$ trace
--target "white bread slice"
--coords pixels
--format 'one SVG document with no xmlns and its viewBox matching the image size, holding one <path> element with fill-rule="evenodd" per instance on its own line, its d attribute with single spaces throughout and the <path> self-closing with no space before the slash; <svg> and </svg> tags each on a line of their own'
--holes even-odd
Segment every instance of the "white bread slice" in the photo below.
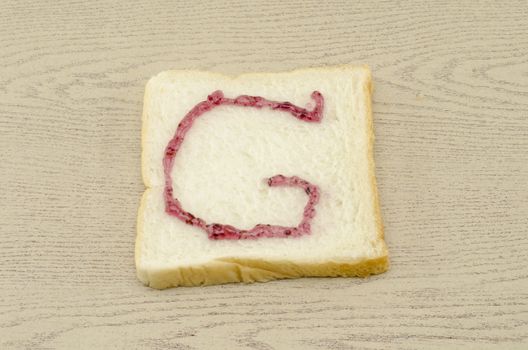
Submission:
<svg viewBox="0 0 528 350">
<path fill-rule="evenodd" d="M 255 73 L 231 77 L 214 73 L 194 71 L 165 71 L 152 78 L 146 87 L 142 125 L 142 173 L 146 189 L 139 207 L 135 256 L 138 277 L 144 283 L 154 288 L 205 285 L 233 282 L 249 282 L 308 276 L 366 276 L 386 271 L 388 267 L 388 254 L 384 239 L 374 172 L 371 100 L 371 74 L 367 66 L 341 66 L 298 70 L 284 73 Z M 279 237 L 237 240 L 211 240 L 202 229 L 187 224 L 165 212 L 163 159 L 166 147 L 186 113 L 216 90 L 222 90 L 226 97 L 234 98 L 240 95 L 260 96 L 273 101 L 288 101 L 300 107 L 313 106 L 312 91 L 320 91 L 324 97 L 323 117 L 319 123 L 305 123 L 282 111 L 232 106 L 220 106 L 200 117 L 188 133 L 175 159 L 171 174 L 175 197 L 179 199 L 183 208 L 209 223 L 218 222 L 247 230 L 260 223 L 289 226 L 296 226 L 300 221 L 307 199 L 303 189 L 287 187 L 269 187 L 265 180 L 277 174 L 296 175 L 320 187 L 320 198 L 309 234 L 298 237 Z"/>
</svg>

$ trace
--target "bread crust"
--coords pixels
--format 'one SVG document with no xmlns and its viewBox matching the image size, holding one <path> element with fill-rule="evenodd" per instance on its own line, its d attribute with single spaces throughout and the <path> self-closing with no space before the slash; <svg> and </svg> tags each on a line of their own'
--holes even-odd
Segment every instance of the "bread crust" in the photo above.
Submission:
<svg viewBox="0 0 528 350">
<path fill-rule="evenodd" d="M 378 239 L 377 243 L 381 244 L 383 248 L 383 254 L 386 259 L 386 268 L 387 270 L 389 265 L 388 256 L 388 250 L 384 238 L 384 227 L 381 213 L 381 209 L 379 195 L 375 173 L 374 146 L 375 136 L 374 131 L 372 107 L 372 101 L 373 87 L 371 69 L 365 64 L 363 68 L 367 70 L 368 74 L 365 84 L 363 87 L 366 97 L 367 119 L 368 149 L 369 177 L 371 186 L 372 196 L 376 221 L 376 228 Z"/>
<path fill-rule="evenodd" d="M 373 150 L 374 136 L 372 109 L 372 85 L 371 72 L 368 66 L 341 65 L 326 67 L 298 69 L 290 72 L 296 72 L 322 70 L 364 69 L 368 73 L 363 88 L 366 97 L 367 123 L 366 131 L 368 140 L 367 155 L 369 165 L 368 169 L 376 221 L 377 239 L 372 243 L 382 246 L 382 253 L 379 257 L 372 259 L 354 260 L 336 260 L 320 262 L 307 260 L 303 261 L 249 259 L 231 257 L 226 257 L 213 260 L 204 264 L 188 266 L 181 266 L 169 269 L 148 270 L 143 268 L 140 260 L 143 235 L 143 216 L 147 194 L 151 186 L 146 171 L 146 154 L 145 156 L 147 107 L 150 98 L 148 84 L 145 90 L 142 118 L 141 149 L 142 178 L 146 189 L 142 196 L 137 219 L 137 233 L 135 245 L 135 260 L 137 276 L 144 284 L 153 288 L 160 289 L 181 286 L 198 286 L 240 282 L 248 283 L 257 282 L 262 282 L 279 279 L 306 277 L 364 277 L 385 272 L 389 267 L 388 250 L 384 240 L 384 228 L 381 215 L 380 204 L 375 174 L 375 166 Z M 236 76 L 230 76 L 217 73 L 207 72 L 211 77 L 220 76 L 224 78 L 235 79 L 242 77 L 263 75 L 272 73 L 247 73 Z M 163 74 L 171 73 L 167 71 Z"/>
</svg>

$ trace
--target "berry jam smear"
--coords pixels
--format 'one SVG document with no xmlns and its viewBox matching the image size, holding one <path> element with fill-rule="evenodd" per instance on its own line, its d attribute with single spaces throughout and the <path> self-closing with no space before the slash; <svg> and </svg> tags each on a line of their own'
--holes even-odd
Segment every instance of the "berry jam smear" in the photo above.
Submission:
<svg viewBox="0 0 528 350">
<path fill-rule="evenodd" d="M 173 195 L 171 172 L 174 163 L 174 159 L 184 140 L 185 136 L 192 126 L 195 120 L 207 112 L 221 105 L 229 105 L 247 107 L 260 109 L 265 108 L 289 113 L 294 117 L 305 122 L 321 122 L 324 100 L 321 93 L 315 91 L 310 95 L 316 104 L 312 111 L 297 106 L 289 102 L 279 102 L 268 100 L 262 97 L 256 96 L 241 95 L 233 99 L 224 97 L 222 91 L 218 90 L 208 96 L 207 100 L 201 102 L 189 111 L 178 125 L 175 134 L 166 147 L 163 162 L 165 181 L 164 195 L 166 212 L 187 224 L 198 227 L 205 231 L 210 239 L 216 240 L 223 239 L 255 239 L 261 237 L 295 237 L 311 233 L 311 221 L 316 214 L 315 207 L 319 200 L 320 194 L 318 186 L 296 176 L 275 175 L 267 180 L 269 187 L 280 186 L 298 187 L 303 189 L 309 198 L 304 210 L 302 220 L 296 227 L 292 227 L 264 224 L 258 224 L 248 230 L 239 229 L 233 226 L 219 223 L 207 223 L 202 219 L 184 210 L 178 200 Z"/>
</svg>

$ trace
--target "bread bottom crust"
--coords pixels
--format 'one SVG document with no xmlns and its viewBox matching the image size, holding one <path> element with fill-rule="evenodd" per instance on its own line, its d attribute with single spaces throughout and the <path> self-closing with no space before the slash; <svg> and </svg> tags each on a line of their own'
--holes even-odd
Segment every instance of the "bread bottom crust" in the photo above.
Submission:
<svg viewBox="0 0 528 350">
<path fill-rule="evenodd" d="M 310 262 L 304 263 L 285 260 L 266 261 L 257 259 L 225 258 L 214 260 L 205 264 L 167 269 L 161 269 L 153 271 L 142 270 L 138 267 L 137 276 L 144 284 L 157 289 L 162 289 L 180 286 L 201 286 L 240 282 L 248 283 L 257 282 L 264 282 L 272 280 L 305 277 L 364 277 L 385 272 L 388 268 L 388 256 L 383 256 L 374 259 L 355 261 L 330 261 L 322 263 Z"/>
</svg>

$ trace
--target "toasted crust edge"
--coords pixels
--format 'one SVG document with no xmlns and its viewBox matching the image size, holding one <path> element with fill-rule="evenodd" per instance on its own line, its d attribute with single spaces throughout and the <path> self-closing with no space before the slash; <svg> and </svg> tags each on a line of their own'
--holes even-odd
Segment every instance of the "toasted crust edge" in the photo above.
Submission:
<svg viewBox="0 0 528 350">
<path fill-rule="evenodd" d="M 144 167 L 145 159 L 146 127 L 147 109 L 150 91 L 148 87 L 153 78 L 148 82 L 145 90 L 142 117 L 141 142 L 141 160 L 142 178 L 146 189 L 142 196 L 137 218 L 137 232 L 135 244 L 135 257 L 136 273 L 139 280 L 148 286 L 157 289 L 162 289 L 180 286 L 201 286 L 240 282 L 249 283 L 291 278 L 308 277 L 365 277 L 386 272 L 389 267 L 388 251 L 384 238 L 384 228 L 381 214 L 379 196 L 375 174 L 375 165 L 373 147 L 375 138 L 374 133 L 372 109 L 372 81 L 370 68 L 366 65 L 341 65 L 337 66 L 298 69 L 283 73 L 287 73 L 318 70 L 362 69 L 368 74 L 363 87 L 366 99 L 367 119 L 367 126 L 366 130 L 368 139 L 367 155 L 369 165 L 368 169 L 376 222 L 377 240 L 373 243 L 382 245 L 382 254 L 378 257 L 373 259 L 342 261 L 310 262 L 296 262 L 285 260 L 262 260 L 258 259 L 228 258 L 216 259 L 204 264 L 192 266 L 182 266 L 172 269 L 160 269 L 152 270 L 144 269 L 141 264 L 141 248 L 143 236 L 143 215 L 147 192 L 151 189 Z M 274 73 L 246 73 L 236 76 L 231 76 L 218 73 L 198 71 L 202 73 L 234 79 L 253 75 L 272 74 Z M 166 71 L 159 74 L 165 74 L 179 71 Z"/>
</svg>

